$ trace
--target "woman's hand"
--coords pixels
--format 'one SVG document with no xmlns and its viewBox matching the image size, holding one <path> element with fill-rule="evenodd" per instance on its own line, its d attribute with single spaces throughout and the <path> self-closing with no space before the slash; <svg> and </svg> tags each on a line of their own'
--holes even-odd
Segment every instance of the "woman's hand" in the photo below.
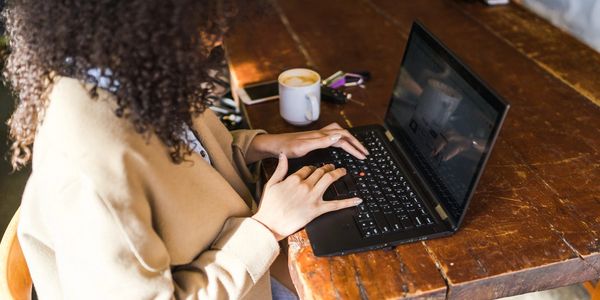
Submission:
<svg viewBox="0 0 600 300">
<path fill-rule="evenodd" d="M 353 198 L 342 200 L 323 201 L 322 197 L 328 186 L 346 174 L 346 170 L 342 168 L 334 169 L 334 165 L 326 165 L 319 168 L 306 166 L 284 179 L 288 168 L 287 156 L 280 154 L 278 165 L 273 175 L 266 184 L 263 196 L 257 213 L 252 217 L 270 229 L 278 240 L 282 239 L 299 230 L 316 217 L 324 213 L 357 205 L 363 201 L 358 198 Z"/>
<path fill-rule="evenodd" d="M 366 148 L 351 134 L 335 122 L 319 130 L 292 133 L 278 134 L 269 134 L 259 135 L 254 138 L 246 155 L 247 164 L 269 157 L 275 157 L 280 153 L 284 153 L 287 157 L 292 158 L 300 157 L 315 149 L 326 148 L 331 146 L 341 148 L 352 155 L 360 159 L 365 159 L 368 152 Z"/>
</svg>

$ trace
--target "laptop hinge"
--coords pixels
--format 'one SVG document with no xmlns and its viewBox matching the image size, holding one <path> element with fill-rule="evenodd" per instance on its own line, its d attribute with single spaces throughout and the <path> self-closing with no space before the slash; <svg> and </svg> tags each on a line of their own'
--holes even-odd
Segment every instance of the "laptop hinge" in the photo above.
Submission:
<svg viewBox="0 0 600 300">
<path fill-rule="evenodd" d="M 385 136 L 387 137 L 390 142 L 394 140 L 394 138 L 390 131 L 388 130 L 385 131 Z"/>
<path fill-rule="evenodd" d="M 435 208 L 436 211 L 442 220 L 446 220 L 448 217 L 448 216 L 443 207 L 439 204 L 437 204 L 437 206 Z"/>
</svg>

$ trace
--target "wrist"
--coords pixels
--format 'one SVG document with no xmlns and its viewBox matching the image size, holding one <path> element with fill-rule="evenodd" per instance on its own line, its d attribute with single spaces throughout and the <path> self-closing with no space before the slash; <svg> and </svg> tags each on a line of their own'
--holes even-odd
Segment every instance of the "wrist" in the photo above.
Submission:
<svg viewBox="0 0 600 300">
<path fill-rule="evenodd" d="M 285 238 L 286 237 L 278 233 L 264 222 L 258 212 L 250 218 L 254 219 L 254 220 L 259 223 L 272 233 L 276 240 L 279 241 Z"/>
<path fill-rule="evenodd" d="M 256 136 L 252 142 L 251 146 L 255 155 L 261 159 L 275 157 L 277 157 L 280 151 L 279 150 L 277 135 L 269 134 L 262 134 Z"/>
</svg>

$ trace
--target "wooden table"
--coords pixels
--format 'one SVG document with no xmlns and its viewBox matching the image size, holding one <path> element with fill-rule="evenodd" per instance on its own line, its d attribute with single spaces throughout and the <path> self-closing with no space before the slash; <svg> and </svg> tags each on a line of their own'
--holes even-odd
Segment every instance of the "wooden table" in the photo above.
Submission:
<svg viewBox="0 0 600 300">
<path fill-rule="evenodd" d="M 567 285 L 600 277 L 600 54 L 594 51 L 516 4 L 490 8 L 477 1 L 421 0 L 417 1 L 381 0 L 287 0 L 262 2 L 261 13 L 234 26 L 225 41 L 232 72 L 237 84 L 273 79 L 284 69 L 306 65 L 326 76 L 339 69 L 348 71 L 369 70 L 374 77 L 366 89 L 352 91 L 357 101 L 341 106 L 323 103 L 321 119 L 311 126 L 300 128 L 286 124 L 279 115 L 277 101 L 246 107 L 251 126 L 276 133 L 319 128 L 334 121 L 347 127 L 382 122 L 412 21 L 418 18 L 508 101 L 512 107 L 468 212 L 463 227 L 451 237 L 399 246 L 391 250 L 382 250 L 329 258 L 314 257 L 304 230 L 289 238 L 289 265 L 295 285 L 302 298 L 347 299 L 373 299 L 409 297 L 468 299 L 494 298 Z"/>
</svg>

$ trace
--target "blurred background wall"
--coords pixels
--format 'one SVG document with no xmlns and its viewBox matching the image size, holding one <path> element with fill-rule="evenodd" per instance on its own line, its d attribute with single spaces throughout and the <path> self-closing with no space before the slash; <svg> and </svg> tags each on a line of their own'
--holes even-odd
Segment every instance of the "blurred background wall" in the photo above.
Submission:
<svg viewBox="0 0 600 300">
<path fill-rule="evenodd" d="M 532 11 L 548 20 L 556 26 L 570 33 L 600 53 L 600 0 L 519 0 L 517 1 Z"/>
</svg>

